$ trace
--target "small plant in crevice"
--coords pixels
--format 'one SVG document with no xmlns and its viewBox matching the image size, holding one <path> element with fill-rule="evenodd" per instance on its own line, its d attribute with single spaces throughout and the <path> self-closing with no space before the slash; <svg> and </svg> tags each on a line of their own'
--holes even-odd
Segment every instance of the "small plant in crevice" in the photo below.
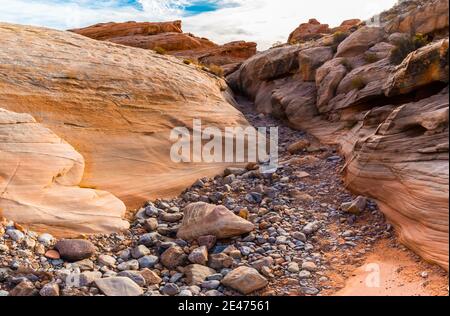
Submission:
<svg viewBox="0 0 450 316">
<path fill-rule="evenodd" d="M 158 46 L 156 47 L 152 50 L 158 54 L 162 55 L 166 55 L 167 53 L 167 51 L 163 48 Z"/>
<path fill-rule="evenodd" d="M 348 37 L 348 34 L 344 32 L 340 31 L 338 31 L 333 34 L 333 39 L 334 45 L 338 45 Z"/>
<path fill-rule="evenodd" d="M 412 52 L 430 43 L 428 37 L 421 34 L 415 34 L 413 37 L 400 39 L 395 44 L 395 48 L 391 51 L 390 58 L 390 62 L 395 65 L 398 65 L 403 62 L 406 57 Z"/>
<path fill-rule="evenodd" d="M 222 77 L 224 76 L 224 72 L 223 68 L 219 66 L 214 64 L 210 64 L 207 68 L 206 66 L 206 71 L 207 71 L 217 76 Z"/>
<path fill-rule="evenodd" d="M 347 70 L 349 72 L 353 70 L 353 67 L 349 60 L 347 58 L 343 58 L 341 62 L 341 63 Z"/>
<path fill-rule="evenodd" d="M 380 59 L 376 53 L 371 52 L 367 52 L 364 54 L 364 58 L 365 62 L 369 63 L 374 63 L 380 60 Z"/>
<path fill-rule="evenodd" d="M 351 87 L 354 89 L 359 90 L 363 89 L 366 85 L 362 77 L 358 76 L 354 78 L 353 78 L 351 82 Z"/>
</svg>

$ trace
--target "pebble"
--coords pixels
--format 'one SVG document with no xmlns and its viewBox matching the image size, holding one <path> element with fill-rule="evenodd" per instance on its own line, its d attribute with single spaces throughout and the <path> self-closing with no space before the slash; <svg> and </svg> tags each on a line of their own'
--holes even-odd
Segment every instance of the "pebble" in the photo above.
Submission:
<svg viewBox="0 0 450 316">
<path fill-rule="evenodd" d="M 300 270 L 299 277 L 301 279 L 306 279 L 311 277 L 311 272 L 310 272 L 306 270 L 302 270 L 301 272 Z"/>
<path fill-rule="evenodd" d="M 66 240 L 61 240 L 56 243 L 55 248 L 60 254 L 61 258 L 70 261 L 77 261 L 85 259 L 90 257 L 94 255 L 96 250 L 94 245 L 90 241 L 86 240 L 76 239 L 64 239 Z"/>
<path fill-rule="evenodd" d="M 317 288 L 311 287 L 302 287 L 301 290 L 304 294 L 309 295 L 316 295 L 320 292 Z"/>
<path fill-rule="evenodd" d="M 152 268 L 159 262 L 159 258 L 157 256 L 149 255 L 150 256 L 145 256 L 139 259 L 138 260 L 139 267 L 142 269 L 147 268 Z"/>
<path fill-rule="evenodd" d="M 2 244 L 0 244 L 0 253 L 6 253 L 9 249 L 10 248 L 6 245 Z"/>
<path fill-rule="evenodd" d="M 134 282 L 141 287 L 145 286 L 146 284 L 146 280 L 139 272 L 133 271 L 123 271 L 119 273 L 118 272 L 117 276 L 122 277 L 126 277 L 130 279 Z"/>
<path fill-rule="evenodd" d="M 194 249 L 188 257 L 189 261 L 196 264 L 205 265 L 208 260 L 208 251 L 206 246 L 201 246 L 201 247 Z"/>
<path fill-rule="evenodd" d="M 288 271 L 292 273 L 298 273 L 300 270 L 298 263 L 294 262 L 290 262 L 292 263 L 289 263 L 288 267 Z"/>
<path fill-rule="evenodd" d="M 144 223 L 144 228 L 149 232 L 153 232 L 157 230 L 158 228 L 158 220 L 155 218 L 148 218 L 150 219 L 146 219 Z"/>
<path fill-rule="evenodd" d="M 121 271 L 132 270 L 138 270 L 139 268 L 139 264 L 138 260 L 131 260 L 129 261 L 123 262 L 118 265 L 117 268 L 117 269 Z"/>
<path fill-rule="evenodd" d="M 98 258 L 98 263 L 101 265 L 106 266 L 111 268 L 115 266 L 116 264 L 116 259 L 113 257 L 109 255 L 100 255 Z"/>
<path fill-rule="evenodd" d="M 313 234 L 314 233 L 318 230 L 320 229 L 320 222 L 316 221 L 306 224 L 302 231 L 307 235 Z"/>
<path fill-rule="evenodd" d="M 54 239 L 55 240 L 53 236 L 47 233 L 43 233 L 45 234 L 41 234 L 38 238 L 38 241 L 42 244 L 48 247 L 49 246 L 53 243 Z"/>
<path fill-rule="evenodd" d="M 161 293 L 166 294 L 164 295 L 174 296 L 181 292 L 180 291 L 179 287 L 175 284 L 171 283 L 169 283 L 165 285 L 160 289 Z"/>
<path fill-rule="evenodd" d="M 216 280 L 207 280 L 209 281 L 204 281 L 201 286 L 202 288 L 210 290 L 215 289 L 217 289 L 220 285 L 220 281 Z"/>
<path fill-rule="evenodd" d="M 178 246 L 172 246 L 163 253 L 160 258 L 161 263 L 165 266 L 170 269 L 173 269 L 184 264 L 187 258 L 187 257 L 182 248 Z"/>
<path fill-rule="evenodd" d="M 317 267 L 315 263 L 313 262 L 304 262 L 302 265 L 302 270 L 307 270 L 305 271 L 313 272 L 317 270 Z"/>
<path fill-rule="evenodd" d="M 161 283 L 162 281 L 162 280 L 158 274 L 153 271 L 146 268 L 145 268 L 139 272 L 144 278 L 146 282 L 147 285 L 157 285 Z"/>
<path fill-rule="evenodd" d="M 20 231 L 15 229 L 11 229 L 6 231 L 6 235 L 7 235 L 13 240 L 17 242 L 21 242 L 25 237 L 25 235 Z"/>
<path fill-rule="evenodd" d="M 104 278 L 95 280 L 96 286 L 107 296 L 140 296 L 143 294 L 143 290 L 134 282 L 130 279 L 125 277 L 110 277 L 108 278 Z"/>
<path fill-rule="evenodd" d="M 145 246 L 143 245 L 139 245 L 131 250 L 131 255 L 134 259 L 138 259 L 147 255 L 150 254 L 150 250 Z"/>
</svg>

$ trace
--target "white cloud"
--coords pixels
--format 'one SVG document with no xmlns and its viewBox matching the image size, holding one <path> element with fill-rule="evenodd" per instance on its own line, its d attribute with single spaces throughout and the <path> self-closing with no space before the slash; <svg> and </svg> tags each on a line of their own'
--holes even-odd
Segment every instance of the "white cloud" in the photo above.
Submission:
<svg viewBox="0 0 450 316">
<path fill-rule="evenodd" d="M 210 0 L 219 6 L 218 10 L 188 17 L 182 8 L 195 0 L 139 0 L 143 10 L 129 6 L 125 7 L 118 6 L 119 0 L 106 0 L 100 1 L 74 0 L 62 2 L 55 0 L 0 0 L 0 21 L 13 23 L 37 25 L 61 29 L 81 27 L 101 22 L 118 21 L 158 21 L 180 19 L 184 20 L 184 30 L 220 43 L 238 40 L 256 41 L 261 49 L 265 49 L 277 41 L 286 41 L 289 33 L 301 23 L 313 17 L 324 23 L 334 26 L 339 25 L 341 21 L 351 18 L 359 18 L 366 19 L 392 6 L 397 0 L 312 0 Z"/>
</svg>

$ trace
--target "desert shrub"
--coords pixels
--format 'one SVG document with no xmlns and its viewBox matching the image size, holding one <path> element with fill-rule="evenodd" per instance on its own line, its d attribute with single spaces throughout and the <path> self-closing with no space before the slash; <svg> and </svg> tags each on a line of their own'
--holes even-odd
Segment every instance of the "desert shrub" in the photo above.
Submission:
<svg viewBox="0 0 450 316">
<path fill-rule="evenodd" d="M 223 68 L 217 65 L 213 64 L 212 64 L 207 67 L 207 68 L 209 72 L 217 76 L 222 77 L 224 76 L 224 72 Z"/>
<path fill-rule="evenodd" d="M 364 54 L 364 60 L 368 63 L 373 63 L 379 61 L 379 58 L 377 54 L 372 52 L 368 52 Z"/>
<path fill-rule="evenodd" d="M 349 73 L 352 69 L 353 71 L 353 67 L 350 62 L 347 58 L 343 58 L 341 62 L 341 63 L 347 70 Z"/>
<path fill-rule="evenodd" d="M 390 58 L 390 62 L 395 65 L 402 63 L 405 58 L 412 52 L 428 44 L 429 42 L 427 37 L 421 34 L 417 34 L 409 38 L 401 39 L 395 44 L 395 48 L 391 51 Z"/>
<path fill-rule="evenodd" d="M 365 83 L 363 79 L 359 76 L 352 79 L 351 84 L 352 88 L 355 89 L 360 90 L 365 87 Z"/>
<path fill-rule="evenodd" d="M 333 34 L 333 40 L 335 45 L 338 45 L 348 37 L 348 34 L 344 32 L 340 31 L 338 31 Z"/>
<path fill-rule="evenodd" d="M 153 49 L 157 54 L 163 55 L 167 54 L 167 51 L 163 48 L 158 46 Z"/>
</svg>

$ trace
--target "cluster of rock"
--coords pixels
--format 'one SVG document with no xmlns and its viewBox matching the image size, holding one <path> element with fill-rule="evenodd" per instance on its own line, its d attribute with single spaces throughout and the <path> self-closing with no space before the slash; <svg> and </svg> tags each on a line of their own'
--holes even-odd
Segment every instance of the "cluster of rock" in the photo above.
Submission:
<svg viewBox="0 0 450 316">
<path fill-rule="evenodd" d="M 238 64 L 256 54 L 256 43 L 240 41 L 233 42 L 222 45 L 216 44 L 205 38 L 200 38 L 188 33 L 183 33 L 181 20 L 171 22 L 152 23 L 146 22 L 104 23 L 95 25 L 80 29 L 74 29 L 70 31 L 98 40 L 107 41 L 128 46 L 136 47 L 145 49 L 156 50 L 184 58 L 187 58 L 205 65 L 213 65 L 224 66 L 224 68 L 234 68 Z"/>
<path fill-rule="evenodd" d="M 336 34 L 340 32 L 347 32 L 352 30 L 356 30 L 362 21 L 358 19 L 353 19 L 342 22 L 340 26 L 334 28 L 330 28 L 328 24 L 322 24 L 316 19 L 310 19 L 307 23 L 303 23 L 296 29 L 291 33 L 288 39 L 288 43 L 293 44 L 313 40 L 318 39 L 328 34 Z"/>
<path fill-rule="evenodd" d="M 261 174 L 257 165 L 250 165 L 246 168 L 228 168 L 223 175 L 212 178 L 202 178 L 175 199 L 149 202 L 137 212 L 130 229 L 123 233 L 97 234 L 85 239 L 57 239 L 47 233 L 37 234 L 9 220 L 3 220 L 0 225 L 0 295 L 23 296 L 91 295 L 124 296 L 151 295 L 204 296 L 261 294 L 268 295 L 316 295 L 339 290 L 333 280 L 329 279 L 328 272 L 343 273 L 339 265 L 362 264 L 365 256 L 377 240 L 391 236 L 390 229 L 373 203 L 359 197 L 352 202 L 352 196 L 342 188 L 337 172 L 342 166 L 343 161 L 333 150 L 314 146 L 302 133 L 283 127 L 280 131 L 283 166 L 269 179 Z M 290 142 L 295 138 L 300 139 L 303 145 Z M 368 217 L 367 221 L 359 220 L 359 216 Z M 268 122 L 256 122 L 257 126 Z"/>
<path fill-rule="evenodd" d="M 421 1 L 421 6 L 400 4 L 395 10 L 402 11 L 402 15 L 384 18 L 382 25 L 372 26 L 362 24 L 350 29 L 345 33 L 322 35 L 326 27 L 313 20 L 301 29 L 317 29 L 311 41 L 276 48 L 260 53 L 246 61 L 239 70 L 226 77 L 234 90 L 244 94 L 254 100 L 259 112 L 287 118 L 291 126 L 310 132 L 324 143 L 339 144 L 347 160 L 344 172 L 346 185 L 353 191 L 376 199 L 382 210 L 397 228 L 401 239 L 405 244 L 426 259 L 448 269 L 448 116 L 449 108 L 448 72 L 448 0 Z"/>
<path fill-rule="evenodd" d="M 0 122 L 0 209 L 7 218 L 39 230 L 51 229 L 51 233 L 61 236 L 76 235 L 80 233 L 106 233 L 127 228 L 127 223 L 120 219 L 126 208 L 133 209 L 153 198 L 177 195 L 198 178 L 215 175 L 223 170 L 222 164 L 178 164 L 170 160 L 171 132 L 175 127 L 192 128 L 193 119 L 200 119 L 204 127 L 213 126 L 222 130 L 226 127 L 247 127 L 248 123 L 240 112 L 233 107 L 231 97 L 223 80 L 192 65 L 187 65 L 175 57 L 159 55 L 153 52 L 106 42 L 95 41 L 77 34 L 41 28 L 0 23 L 0 62 L 3 74 L 0 79 Z"/>
</svg>

